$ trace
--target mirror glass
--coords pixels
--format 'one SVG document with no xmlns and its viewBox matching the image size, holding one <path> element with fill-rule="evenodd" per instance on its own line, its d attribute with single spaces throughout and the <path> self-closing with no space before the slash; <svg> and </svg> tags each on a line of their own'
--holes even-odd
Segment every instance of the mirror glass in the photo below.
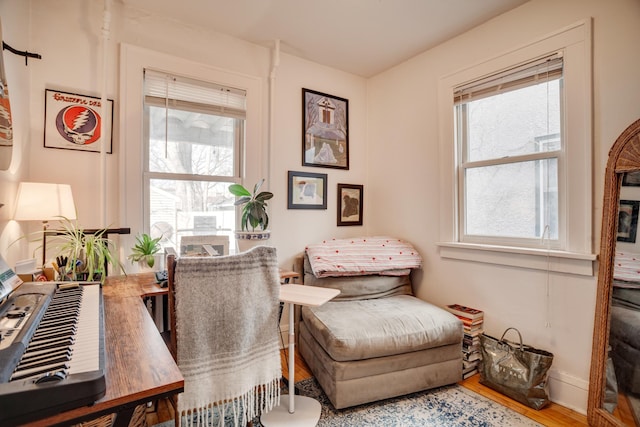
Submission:
<svg viewBox="0 0 640 427">
<path fill-rule="evenodd" d="M 599 426 L 638 426 L 640 418 L 640 234 L 637 230 L 640 204 L 640 119 L 629 126 L 616 140 L 610 151 L 605 174 L 603 212 L 593 344 L 588 409 L 589 424 Z"/>
<path fill-rule="evenodd" d="M 618 202 L 618 215 L 614 259 L 611 301 L 611 315 L 609 331 L 609 351 L 606 370 L 610 385 L 611 403 L 605 394 L 604 407 L 610 411 L 615 403 L 614 415 L 626 425 L 636 426 L 640 417 L 640 236 L 638 232 L 638 214 L 640 206 L 640 171 L 630 171 L 623 174 Z M 618 392 L 617 401 L 614 400 L 616 388 Z"/>
</svg>

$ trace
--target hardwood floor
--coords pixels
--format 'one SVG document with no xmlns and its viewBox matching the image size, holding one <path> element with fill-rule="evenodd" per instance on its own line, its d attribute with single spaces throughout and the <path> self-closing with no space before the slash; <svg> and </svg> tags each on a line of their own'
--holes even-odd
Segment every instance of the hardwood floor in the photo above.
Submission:
<svg viewBox="0 0 640 427">
<path fill-rule="evenodd" d="M 479 383 L 479 375 L 475 375 L 470 378 L 459 383 L 461 385 L 479 394 L 534 420 L 546 426 L 554 427 L 577 426 L 588 426 L 587 420 L 586 416 L 562 406 L 552 403 L 547 407 L 541 410 L 537 411 L 510 399 L 484 386 Z M 166 401 L 160 401 L 154 411 L 150 410 L 147 415 L 148 426 L 174 418 L 171 406 Z M 295 364 L 295 382 L 301 381 L 312 376 L 311 372 L 300 356 L 296 353 Z M 287 371 L 287 360 L 283 350 L 281 353 L 283 368 L 283 372 L 286 377 Z M 622 403 L 617 411 L 629 412 L 629 408 Z M 634 425 L 633 422 L 628 425 Z"/>
</svg>

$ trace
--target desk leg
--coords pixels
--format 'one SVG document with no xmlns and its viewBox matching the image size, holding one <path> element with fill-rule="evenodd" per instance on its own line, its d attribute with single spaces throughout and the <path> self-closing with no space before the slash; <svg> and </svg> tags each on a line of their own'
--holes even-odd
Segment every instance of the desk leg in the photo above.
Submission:
<svg viewBox="0 0 640 427">
<path fill-rule="evenodd" d="M 317 400 L 304 396 L 295 396 L 295 357 L 294 304 L 289 303 L 289 341 L 288 345 L 289 355 L 289 395 L 282 395 L 280 401 L 279 405 L 269 412 L 261 416 L 261 422 L 265 427 L 276 426 L 301 427 L 309 427 L 316 426 L 320 418 L 321 412 L 321 405 Z"/>
<path fill-rule="evenodd" d="M 133 406 L 122 410 L 116 413 L 115 419 L 113 422 L 112 427 L 128 427 L 133 415 L 136 408 L 137 407 Z"/>
</svg>

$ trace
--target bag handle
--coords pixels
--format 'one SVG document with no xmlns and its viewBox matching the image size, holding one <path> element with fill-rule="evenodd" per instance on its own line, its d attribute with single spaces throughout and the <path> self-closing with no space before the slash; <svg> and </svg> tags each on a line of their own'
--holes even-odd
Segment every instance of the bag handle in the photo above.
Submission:
<svg viewBox="0 0 640 427">
<path fill-rule="evenodd" d="M 516 331 L 519 337 L 519 346 L 521 351 L 523 351 L 523 342 L 522 337 L 520 333 L 517 329 L 513 327 L 510 327 L 505 330 L 500 339 L 500 341 L 505 341 L 504 338 L 507 333 L 509 330 L 513 330 Z"/>
</svg>

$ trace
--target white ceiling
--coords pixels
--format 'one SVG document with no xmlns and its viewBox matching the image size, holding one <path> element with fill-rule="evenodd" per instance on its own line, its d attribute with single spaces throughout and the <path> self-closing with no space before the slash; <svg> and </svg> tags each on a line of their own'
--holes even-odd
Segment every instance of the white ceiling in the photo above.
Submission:
<svg viewBox="0 0 640 427">
<path fill-rule="evenodd" d="M 522 0 L 276 0 L 120 0 L 125 5 L 196 26 L 203 27 L 268 47 L 274 47 L 276 38 L 280 40 L 281 51 L 312 61 L 364 77 L 369 77 L 381 72 L 528 1 Z"/>
</svg>

